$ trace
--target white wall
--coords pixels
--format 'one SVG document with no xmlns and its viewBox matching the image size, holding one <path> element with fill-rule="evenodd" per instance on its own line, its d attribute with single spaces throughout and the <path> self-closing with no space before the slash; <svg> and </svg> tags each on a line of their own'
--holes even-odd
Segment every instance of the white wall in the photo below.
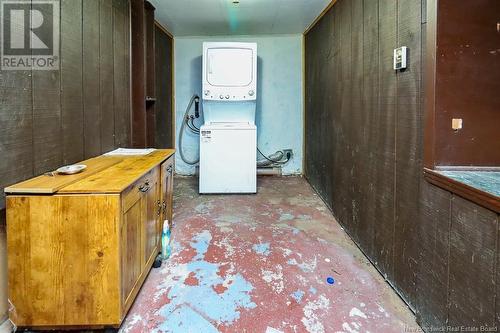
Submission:
<svg viewBox="0 0 500 333">
<path fill-rule="evenodd" d="M 183 116 L 189 100 L 194 93 L 201 95 L 201 88 L 202 42 L 207 41 L 227 41 L 256 42 L 258 46 L 258 94 L 256 118 L 256 123 L 258 130 L 258 146 L 263 153 L 270 154 L 278 150 L 289 148 L 294 150 L 294 157 L 283 169 L 284 174 L 302 174 L 303 120 L 303 93 L 302 34 L 295 35 L 235 36 L 199 37 L 176 37 L 174 43 L 175 47 L 174 52 L 176 128 L 176 148 L 179 149 L 179 133 Z M 198 156 L 198 136 L 184 133 L 183 144 L 183 149 L 188 158 L 192 159 Z M 187 175 L 194 174 L 195 169 L 181 161 L 180 154 L 176 154 L 176 173 Z"/>
</svg>

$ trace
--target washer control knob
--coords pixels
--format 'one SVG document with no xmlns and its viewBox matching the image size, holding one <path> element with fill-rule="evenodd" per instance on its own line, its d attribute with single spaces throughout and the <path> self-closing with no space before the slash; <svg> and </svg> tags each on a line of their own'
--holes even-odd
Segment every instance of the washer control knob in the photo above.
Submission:
<svg viewBox="0 0 500 333">
<path fill-rule="evenodd" d="M 218 97 L 221 99 L 225 98 L 224 97 L 222 94 Z"/>
<path fill-rule="evenodd" d="M 205 96 L 208 96 L 210 92 L 209 90 L 205 90 L 204 93 Z"/>
<path fill-rule="evenodd" d="M 230 95 L 226 95 L 225 98 L 228 99 L 230 98 Z"/>
<path fill-rule="evenodd" d="M 248 93 L 249 96 L 252 96 L 256 93 L 252 90 L 250 90 Z"/>
</svg>

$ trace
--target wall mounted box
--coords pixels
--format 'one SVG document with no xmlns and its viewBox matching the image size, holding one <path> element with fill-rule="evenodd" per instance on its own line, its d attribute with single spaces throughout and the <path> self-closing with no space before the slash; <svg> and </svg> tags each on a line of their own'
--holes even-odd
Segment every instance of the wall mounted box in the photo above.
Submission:
<svg viewBox="0 0 500 333">
<path fill-rule="evenodd" d="M 393 66 L 394 70 L 399 70 L 406 69 L 407 67 L 407 58 L 408 48 L 405 46 L 403 46 L 398 48 L 394 49 L 394 53 L 393 62 L 394 60 Z"/>
</svg>

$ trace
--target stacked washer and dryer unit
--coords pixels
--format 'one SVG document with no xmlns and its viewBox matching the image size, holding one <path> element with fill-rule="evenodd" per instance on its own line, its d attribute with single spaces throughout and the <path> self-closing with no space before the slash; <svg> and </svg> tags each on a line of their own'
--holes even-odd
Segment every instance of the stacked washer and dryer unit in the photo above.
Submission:
<svg viewBox="0 0 500 333">
<path fill-rule="evenodd" d="M 202 95 L 204 122 L 200 129 L 200 174 L 199 193 L 256 193 L 256 151 L 257 137 L 255 121 L 257 90 L 257 45 L 253 43 L 213 42 L 204 42 L 203 47 L 203 64 Z"/>
</svg>

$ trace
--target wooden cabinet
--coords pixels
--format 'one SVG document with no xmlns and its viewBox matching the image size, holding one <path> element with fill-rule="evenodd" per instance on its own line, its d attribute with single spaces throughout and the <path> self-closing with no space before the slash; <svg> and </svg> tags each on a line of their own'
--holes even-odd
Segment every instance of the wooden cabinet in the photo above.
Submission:
<svg viewBox="0 0 500 333">
<path fill-rule="evenodd" d="M 123 254 L 121 257 L 122 276 L 121 287 L 122 304 L 126 303 L 140 277 L 140 275 L 142 268 L 141 247 L 142 237 L 141 227 L 143 216 L 143 199 L 141 196 L 137 196 L 128 210 L 123 213 L 122 223 L 120 229 L 121 234 L 120 245 L 120 249 Z"/>
<path fill-rule="evenodd" d="M 18 327 L 48 328 L 90 328 L 119 327 L 134 300 L 160 249 L 160 238 L 161 226 L 164 219 L 172 220 L 172 184 L 173 150 L 158 150 L 146 156 L 122 157 L 98 157 L 81 163 L 88 165 L 86 172 L 72 176 L 42 176 L 7 188 L 7 229 L 9 288 L 9 298 L 13 305 L 10 317 Z"/>
<path fill-rule="evenodd" d="M 136 287 L 142 283 L 143 274 L 146 268 L 150 268 L 153 262 L 160 251 L 160 245 L 159 241 L 160 237 L 158 226 L 160 222 L 161 208 L 160 177 L 160 170 L 164 164 L 171 163 L 169 158 L 169 160 L 154 168 L 128 188 L 124 193 L 122 197 L 122 205 L 123 209 L 122 218 L 123 222 L 121 226 L 121 250 L 125 255 L 121 257 L 122 265 L 122 274 L 123 274 L 121 290 L 123 304 L 128 308 L 135 298 L 137 291 Z"/>
<path fill-rule="evenodd" d="M 144 199 L 146 208 L 145 211 L 146 215 L 144 221 L 144 232 L 143 237 L 145 252 L 145 256 L 143 256 L 144 264 L 145 264 L 154 259 L 159 251 L 156 251 L 159 244 L 158 224 L 160 223 L 161 207 L 160 186 L 159 188 L 160 177 L 159 179 L 160 172 L 158 170 L 151 179 L 146 179 L 147 187 L 144 191 L 145 191 Z"/>
</svg>

